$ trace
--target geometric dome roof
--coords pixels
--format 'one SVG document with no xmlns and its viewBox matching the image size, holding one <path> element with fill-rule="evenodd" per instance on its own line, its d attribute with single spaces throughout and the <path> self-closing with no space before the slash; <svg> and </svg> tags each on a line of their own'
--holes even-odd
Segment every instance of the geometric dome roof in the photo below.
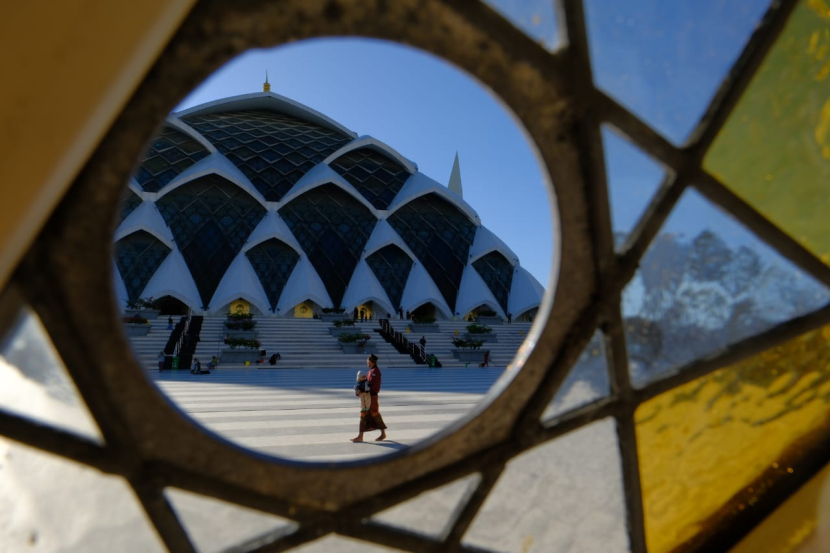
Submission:
<svg viewBox="0 0 830 553">
<path fill-rule="evenodd" d="M 261 92 L 214 101 L 170 115 L 136 170 L 118 235 L 116 263 L 125 286 L 120 287 L 125 300 L 144 296 L 145 286 L 152 280 L 154 290 L 177 290 L 175 271 L 158 272 L 168 254 L 182 261 L 198 292 L 178 295 L 197 312 L 222 312 L 234 297 L 247 298 L 262 315 L 291 312 L 286 308 L 309 300 L 322 307 L 353 308 L 370 300 L 387 312 L 412 310 L 430 302 L 440 318 L 486 305 L 504 316 L 517 304 L 525 311 L 538 307 L 544 290 L 525 270 L 517 281 L 518 260 L 509 248 L 482 225 L 474 209 L 457 194 L 417 170 L 417 166 L 389 146 L 369 136 L 359 136 L 319 112 L 272 92 Z M 140 227 L 135 222 L 132 213 L 142 213 Z"/>
</svg>

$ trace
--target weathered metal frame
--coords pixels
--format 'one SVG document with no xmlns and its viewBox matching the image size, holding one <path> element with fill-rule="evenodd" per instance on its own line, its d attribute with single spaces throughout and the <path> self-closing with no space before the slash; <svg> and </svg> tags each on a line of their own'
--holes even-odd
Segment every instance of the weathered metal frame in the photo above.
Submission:
<svg viewBox="0 0 830 553">
<path fill-rule="evenodd" d="M 646 550 L 634 416 L 636 406 L 658 394 L 830 321 L 830 306 L 729 347 L 715 358 L 694 362 L 668 378 L 635 390 L 630 383 L 620 296 L 645 251 L 687 186 L 693 186 L 754 231 L 759 237 L 820 282 L 830 285 L 830 269 L 702 169 L 703 157 L 795 7 L 796 0 L 774 2 L 686 145 L 675 147 L 593 84 L 582 0 L 555 0 L 565 44 L 555 53 L 548 52 L 486 6 L 473 0 L 283 0 L 202 1 L 196 6 L 98 148 L 29 251 L 0 300 L 0 327 L 7 326 L 22 304 L 35 308 L 102 432 L 105 445 L 91 444 L 69 433 L 0 412 L 0 434 L 128 480 L 166 546 L 173 551 L 194 551 L 194 547 L 162 490 L 174 486 L 282 516 L 300 524 L 289 536 L 278 532 L 239 546 L 246 551 L 282 551 L 332 532 L 410 551 L 476 551 L 461 540 L 510 458 L 597 420 L 615 417 L 623 470 L 630 548 L 637 553 Z M 356 35 L 392 40 L 419 47 L 457 64 L 489 86 L 509 105 L 530 134 L 556 188 L 550 192 L 560 220 L 560 268 L 555 296 L 541 305 L 536 324 L 508 373 L 471 416 L 421 446 L 375 461 L 314 465 L 274 459 L 240 448 L 196 426 L 160 395 L 131 356 L 126 338 L 110 329 L 120 327 L 110 279 L 112 236 L 122 191 L 147 141 L 178 100 L 225 61 L 248 48 L 270 46 L 298 39 L 334 35 Z M 669 174 L 619 254 L 614 251 L 600 125 L 610 124 L 665 166 Z M 375 513 L 427 491 L 477 472 L 482 478 L 458 510 L 444 535 L 432 538 L 365 520 Z M 598 327 L 604 332 L 611 375 L 611 396 L 543 423 L 540 416 Z M 705 551 L 728 549 L 830 459 L 830 447 L 822 447 L 805 457 L 796 476 L 776 486 L 769 498 L 730 527 L 717 529 L 686 548 Z M 92 303 L 103 316 L 90 320 L 88 308 Z"/>
</svg>

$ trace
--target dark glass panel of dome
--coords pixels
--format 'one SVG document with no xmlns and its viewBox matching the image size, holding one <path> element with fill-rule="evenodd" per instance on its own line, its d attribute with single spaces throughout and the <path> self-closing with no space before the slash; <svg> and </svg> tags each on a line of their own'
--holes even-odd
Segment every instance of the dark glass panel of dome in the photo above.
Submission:
<svg viewBox="0 0 830 553">
<path fill-rule="evenodd" d="M 135 174 L 135 179 L 144 190 L 150 192 L 157 192 L 182 172 L 209 154 L 208 150 L 202 146 L 199 142 L 186 134 L 167 125 L 162 131 L 151 143 Z"/>
<path fill-rule="evenodd" d="M 358 190 L 376 209 L 387 209 L 390 204 L 410 175 L 403 166 L 387 157 L 369 148 L 361 148 L 350 151 L 328 164 Z"/>
<path fill-rule="evenodd" d="M 501 253 L 495 251 L 489 253 L 475 261 L 472 265 L 481 276 L 506 314 L 508 310 L 507 306 L 514 268 L 510 263 Z"/>
<path fill-rule="evenodd" d="M 129 189 L 127 189 L 122 200 L 122 207 L 121 216 L 119 224 L 125 220 L 142 202 L 141 198 Z"/>
<path fill-rule="evenodd" d="M 351 140 L 348 136 L 321 126 L 277 113 L 265 111 L 247 111 L 194 115 L 184 120 L 209 139 L 217 148 L 224 155 L 241 170 L 268 201 L 279 201 L 306 172 Z"/>
<path fill-rule="evenodd" d="M 154 236 L 145 231 L 140 230 L 119 240 L 115 244 L 115 260 L 125 285 L 130 300 L 137 300 L 152 276 L 167 256 L 171 250 Z"/>
<path fill-rule="evenodd" d="M 179 248 L 193 276 L 204 306 L 207 306 L 221 279 L 247 238 L 267 212 L 261 204 L 236 185 L 217 175 L 211 174 L 187 183 L 164 195 L 155 203 L 172 232 Z"/>
<path fill-rule="evenodd" d="M 376 276 L 386 292 L 393 306 L 399 306 L 401 301 L 403 291 L 413 263 L 412 259 L 402 250 L 394 245 L 387 245 L 366 258 L 367 263 Z"/>
<path fill-rule="evenodd" d="M 272 309 L 275 309 L 282 291 L 299 258 L 295 250 L 278 239 L 272 238 L 248 250 L 246 255 L 259 278 L 264 288 Z"/>
<path fill-rule="evenodd" d="M 413 200 L 394 212 L 387 220 L 420 260 L 436 284 L 450 307 L 454 309 L 461 278 L 476 231 L 476 226 L 467 216 L 447 201 L 433 193 Z"/>
<path fill-rule="evenodd" d="M 334 305 L 339 307 L 349 281 L 377 221 L 369 209 L 342 189 L 333 184 L 326 184 L 309 191 L 285 205 L 279 212 L 298 241 L 324 283 Z"/>
</svg>

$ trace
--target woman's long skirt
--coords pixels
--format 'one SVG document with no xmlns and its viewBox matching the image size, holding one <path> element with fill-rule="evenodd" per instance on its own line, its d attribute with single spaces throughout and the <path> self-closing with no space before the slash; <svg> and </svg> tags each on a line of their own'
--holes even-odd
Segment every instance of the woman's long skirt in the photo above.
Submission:
<svg viewBox="0 0 830 553">
<path fill-rule="evenodd" d="M 387 428 L 379 411 L 378 395 L 372 395 L 369 411 L 361 411 L 360 426 L 359 432 L 367 432 L 375 430 L 384 430 Z"/>
</svg>

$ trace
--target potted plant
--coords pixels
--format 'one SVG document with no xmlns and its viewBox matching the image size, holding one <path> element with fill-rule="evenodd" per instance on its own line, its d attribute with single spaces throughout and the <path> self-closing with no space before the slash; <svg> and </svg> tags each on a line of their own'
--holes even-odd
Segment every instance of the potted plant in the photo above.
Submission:
<svg viewBox="0 0 830 553">
<path fill-rule="evenodd" d="M 354 330 L 355 322 L 351 319 L 333 320 L 333 326 L 329 328 L 330 334 L 335 337 L 338 337 L 342 334 L 354 333 L 356 331 Z"/>
<path fill-rule="evenodd" d="M 147 318 L 157 318 L 161 311 L 158 308 L 158 301 L 151 297 L 147 298 L 139 298 L 135 300 L 127 300 L 125 312 L 126 315 L 138 315 Z"/>
<path fill-rule="evenodd" d="M 479 340 L 492 343 L 497 341 L 497 335 L 492 332 L 492 327 L 476 322 L 468 324 L 466 328 L 467 331 L 464 338 L 468 340 Z"/>
<path fill-rule="evenodd" d="M 228 338 L 257 339 L 258 333 L 255 329 L 257 322 L 253 320 L 253 315 L 249 313 L 242 314 L 238 313 L 229 313 L 224 324 Z"/>
<path fill-rule="evenodd" d="M 347 333 L 341 334 L 338 338 L 342 351 L 347 354 L 370 353 L 376 353 L 376 345 L 367 343 L 372 338 L 368 335 L 359 332 L 357 333 Z"/>
<path fill-rule="evenodd" d="M 221 350 L 220 361 L 228 363 L 241 363 L 255 361 L 260 358 L 260 348 L 261 344 L 257 339 L 241 338 L 229 338 L 224 342 L 228 348 Z"/>
<path fill-rule="evenodd" d="M 345 308 L 322 308 L 321 310 L 320 319 L 326 322 L 334 322 L 335 320 L 339 320 L 344 319 Z"/>
<path fill-rule="evenodd" d="M 412 317 L 412 322 L 407 326 L 414 334 L 432 333 L 439 332 L 439 326 L 434 318 L 428 317 Z"/>
<path fill-rule="evenodd" d="M 475 321 L 487 325 L 499 325 L 503 323 L 502 318 L 498 316 L 496 312 L 489 308 L 483 307 L 476 312 L 475 317 Z"/>
<path fill-rule="evenodd" d="M 474 321 L 484 325 L 499 325 L 503 323 L 503 319 L 493 310 L 487 307 L 481 307 L 474 313 Z"/>
<path fill-rule="evenodd" d="M 148 334 L 151 327 L 148 319 L 139 315 L 132 315 L 123 318 L 123 322 L 125 323 L 125 332 L 128 337 L 140 336 L 144 336 Z"/>
<path fill-rule="evenodd" d="M 452 343 L 456 349 L 451 350 L 453 356 L 463 362 L 479 363 L 483 363 L 485 359 L 485 354 L 489 354 L 489 350 L 482 350 L 481 346 L 485 343 L 481 340 L 473 340 L 453 338 Z"/>
</svg>

